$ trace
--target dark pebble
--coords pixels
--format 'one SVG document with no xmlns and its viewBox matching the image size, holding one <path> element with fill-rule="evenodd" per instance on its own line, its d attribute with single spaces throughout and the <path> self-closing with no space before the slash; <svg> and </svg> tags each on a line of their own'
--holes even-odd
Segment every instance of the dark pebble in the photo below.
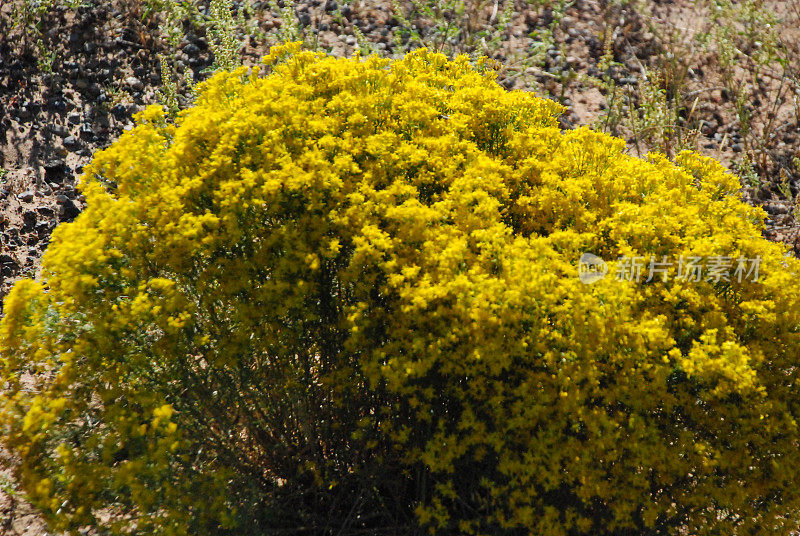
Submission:
<svg viewBox="0 0 800 536">
<path fill-rule="evenodd" d="M 125 118 L 129 115 L 127 107 L 122 104 L 117 104 L 111 109 L 112 114 L 116 119 L 120 120 Z"/>
<path fill-rule="evenodd" d="M 83 124 L 80 128 L 80 138 L 89 141 L 95 139 L 96 135 L 94 131 L 89 124 Z"/>
<path fill-rule="evenodd" d="M 62 112 L 66 110 L 67 106 L 66 102 L 62 99 L 55 99 L 49 102 L 49 107 L 51 111 L 58 112 Z"/>
<path fill-rule="evenodd" d="M 44 217 L 48 218 L 54 216 L 54 211 L 52 208 L 45 206 L 41 206 L 36 209 L 39 214 Z"/>
<path fill-rule="evenodd" d="M 67 136 L 63 141 L 64 147 L 71 151 L 74 151 L 80 148 L 80 143 L 78 139 L 74 136 Z"/>
<path fill-rule="evenodd" d="M 69 222 L 73 220 L 80 214 L 80 210 L 72 200 L 68 200 L 61 204 L 61 214 L 60 219 L 64 222 Z"/>
<path fill-rule="evenodd" d="M 91 83 L 87 89 L 87 92 L 89 96 L 95 99 L 99 102 L 102 102 L 106 100 L 105 94 L 101 86 L 96 83 Z M 101 96 L 103 97 L 101 100 Z"/>
<path fill-rule="evenodd" d="M 54 134 L 62 138 L 69 136 L 69 129 L 61 125 L 57 125 L 48 125 L 48 129 Z"/>
<path fill-rule="evenodd" d="M 68 170 L 64 161 L 60 159 L 53 159 L 44 162 L 43 167 L 45 171 L 45 180 L 48 182 L 60 183 L 65 176 Z"/>
</svg>

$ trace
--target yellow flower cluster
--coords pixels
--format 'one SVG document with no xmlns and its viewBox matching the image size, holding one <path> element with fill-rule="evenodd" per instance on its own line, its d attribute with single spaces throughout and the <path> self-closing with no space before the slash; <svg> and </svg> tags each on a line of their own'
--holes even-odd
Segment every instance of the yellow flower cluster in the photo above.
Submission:
<svg viewBox="0 0 800 536">
<path fill-rule="evenodd" d="M 615 534 L 788 534 L 800 520 L 798 397 L 800 334 L 800 263 L 761 237 L 763 213 L 740 200 L 737 179 L 712 160 L 684 152 L 673 162 L 656 153 L 643 160 L 624 155 L 624 142 L 586 129 L 559 131 L 556 103 L 498 87 L 492 67 L 419 50 L 400 60 L 330 58 L 289 45 L 275 47 L 260 68 L 218 74 L 203 85 L 196 105 L 170 124 L 156 106 L 140 114 L 138 126 L 96 157 L 82 179 L 88 209 L 73 222 L 55 230 L 39 281 L 20 281 L 7 298 L 0 333 L 3 440 L 21 459 L 16 471 L 21 486 L 57 531 L 92 525 L 114 535 L 264 534 L 310 526 L 320 534 L 417 526 L 436 534 L 610 535 Z M 612 273 L 620 256 L 729 256 L 761 259 L 759 281 L 690 281 L 672 277 L 637 283 L 608 277 L 588 286 L 578 278 L 578 260 L 584 251 L 608 259 Z"/>
</svg>

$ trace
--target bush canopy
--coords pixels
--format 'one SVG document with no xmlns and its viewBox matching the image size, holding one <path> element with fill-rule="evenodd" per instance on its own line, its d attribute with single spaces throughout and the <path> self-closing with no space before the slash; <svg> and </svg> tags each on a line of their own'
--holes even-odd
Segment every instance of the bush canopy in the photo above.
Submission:
<svg viewBox="0 0 800 536">
<path fill-rule="evenodd" d="M 559 105 L 524 92 L 506 92 L 496 82 L 492 63 L 446 58 L 421 48 L 399 60 L 326 57 L 291 45 L 275 46 L 261 67 L 219 73 L 203 84 L 196 104 L 171 122 L 157 106 L 143 111 L 136 127 L 94 158 L 81 180 L 88 207 L 74 222 L 56 228 L 38 279 L 19 281 L 7 299 L 0 329 L 3 440 L 18 459 L 14 475 L 55 531 L 95 527 L 114 535 L 431 534 L 549 535 L 786 534 L 798 529 L 798 327 L 800 323 L 798 261 L 761 236 L 764 213 L 740 200 L 738 180 L 718 163 L 693 153 L 638 159 L 624 154 L 625 142 L 584 128 L 563 132 L 558 128 Z M 625 260 L 635 258 L 675 261 L 654 277 L 620 278 Z M 606 260 L 611 273 L 591 285 L 578 278 L 578 260 L 586 251 Z M 733 268 L 709 277 L 686 277 L 684 259 L 714 259 Z M 733 276 L 742 259 L 760 260 L 758 279 Z"/>
</svg>

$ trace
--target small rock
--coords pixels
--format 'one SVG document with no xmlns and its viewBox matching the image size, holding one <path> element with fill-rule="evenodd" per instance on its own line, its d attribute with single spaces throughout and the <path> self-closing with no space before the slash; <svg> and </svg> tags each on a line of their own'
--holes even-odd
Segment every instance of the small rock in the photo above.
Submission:
<svg viewBox="0 0 800 536">
<path fill-rule="evenodd" d="M 139 78 L 135 77 L 136 76 L 132 76 L 125 79 L 125 84 L 133 90 L 136 91 L 140 91 L 144 89 L 144 85 Z"/>
<path fill-rule="evenodd" d="M 45 172 L 44 175 L 46 181 L 60 183 L 63 179 L 67 172 L 67 168 L 64 160 L 58 159 L 52 159 L 44 162 L 43 167 Z"/>
<path fill-rule="evenodd" d="M 69 129 L 61 125 L 57 125 L 53 124 L 54 125 L 48 125 L 48 129 L 54 134 L 62 138 L 69 136 Z"/>
<path fill-rule="evenodd" d="M 63 141 L 64 147 L 71 151 L 74 151 L 80 148 L 80 143 L 78 139 L 74 136 L 67 136 Z"/>
<path fill-rule="evenodd" d="M 36 208 L 36 211 L 42 216 L 48 218 L 54 216 L 54 211 L 52 208 L 45 206 L 41 206 Z"/>
<path fill-rule="evenodd" d="M 29 202 L 33 201 L 35 195 L 33 191 L 32 190 L 28 190 L 21 193 L 17 196 L 21 201 L 25 202 Z"/>
<path fill-rule="evenodd" d="M 31 118 L 31 112 L 26 106 L 22 106 L 15 110 L 15 115 L 20 121 L 25 122 Z"/>
<path fill-rule="evenodd" d="M 71 199 L 61 204 L 60 217 L 61 221 L 69 222 L 73 220 L 80 214 L 80 210 L 77 206 Z"/>
<path fill-rule="evenodd" d="M 24 227 L 29 228 L 33 228 L 38 220 L 38 216 L 36 212 L 31 210 L 27 210 L 23 214 Z"/>
<path fill-rule="evenodd" d="M 96 83 L 91 83 L 87 89 L 87 92 L 90 97 L 95 98 L 99 102 L 104 102 L 107 98 L 106 94 L 103 91 L 100 85 Z"/>
<path fill-rule="evenodd" d="M 84 123 L 80 128 L 79 135 L 80 133 L 80 138 L 89 141 L 93 140 L 96 136 L 94 131 L 89 124 Z"/>
<path fill-rule="evenodd" d="M 81 115 L 78 113 L 72 113 L 68 115 L 67 119 L 70 124 L 76 125 L 80 124 L 81 119 Z"/>
<path fill-rule="evenodd" d="M 65 111 L 67 107 L 67 103 L 62 99 L 55 99 L 49 102 L 50 110 L 56 112 L 61 112 Z"/>
<path fill-rule="evenodd" d="M 704 134 L 709 136 L 716 132 L 719 126 L 715 119 L 710 119 L 703 122 L 703 130 L 702 128 Z"/>
</svg>

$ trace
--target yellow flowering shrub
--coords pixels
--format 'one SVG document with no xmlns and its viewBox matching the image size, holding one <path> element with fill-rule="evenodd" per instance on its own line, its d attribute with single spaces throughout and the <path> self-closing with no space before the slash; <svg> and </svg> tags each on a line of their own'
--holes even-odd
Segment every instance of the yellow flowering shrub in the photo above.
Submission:
<svg viewBox="0 0 800 536">
<path fill-rule="evenodd" d="M 81 180 L 88 207 L 74 222 L 56 229 L 38 280 L 20 281 L 7 299 L 0 329 L 3 441 L 18 455 L 17 480 L 56 531 L 96 526 L 111 534 L 174 535 L 308 533 L 607 535 L 787 534 L 799 526 L 798 375 L 800 308 L 799 262 L 761 237 L 763 213 L 739 200 L 737 180 L 714 161 L 686 152 L 672 162 L 656 154 L 643 161 L 623 154 L 624 142 L 586 129 L 559 131 L 556 103 L 498 87 L 492 67 L 419 50 L 400 60 L 334 59 L 286 45 L 274 49 L 261 68 L 221 73 L 204 83 L 196 105 L 170 124 L 155 106 L 140 114 L 138 126 L 96 157 Z M 628 257 L 659 258 L 722 257 L 760 259 L 759 278 L 680 278 L 676 266 L 640 282 L 614 276 Z M 578 258 L 586 251 L 608 260 L 609 274 L 591 285 L 578 278 Z"/>
</svg>

